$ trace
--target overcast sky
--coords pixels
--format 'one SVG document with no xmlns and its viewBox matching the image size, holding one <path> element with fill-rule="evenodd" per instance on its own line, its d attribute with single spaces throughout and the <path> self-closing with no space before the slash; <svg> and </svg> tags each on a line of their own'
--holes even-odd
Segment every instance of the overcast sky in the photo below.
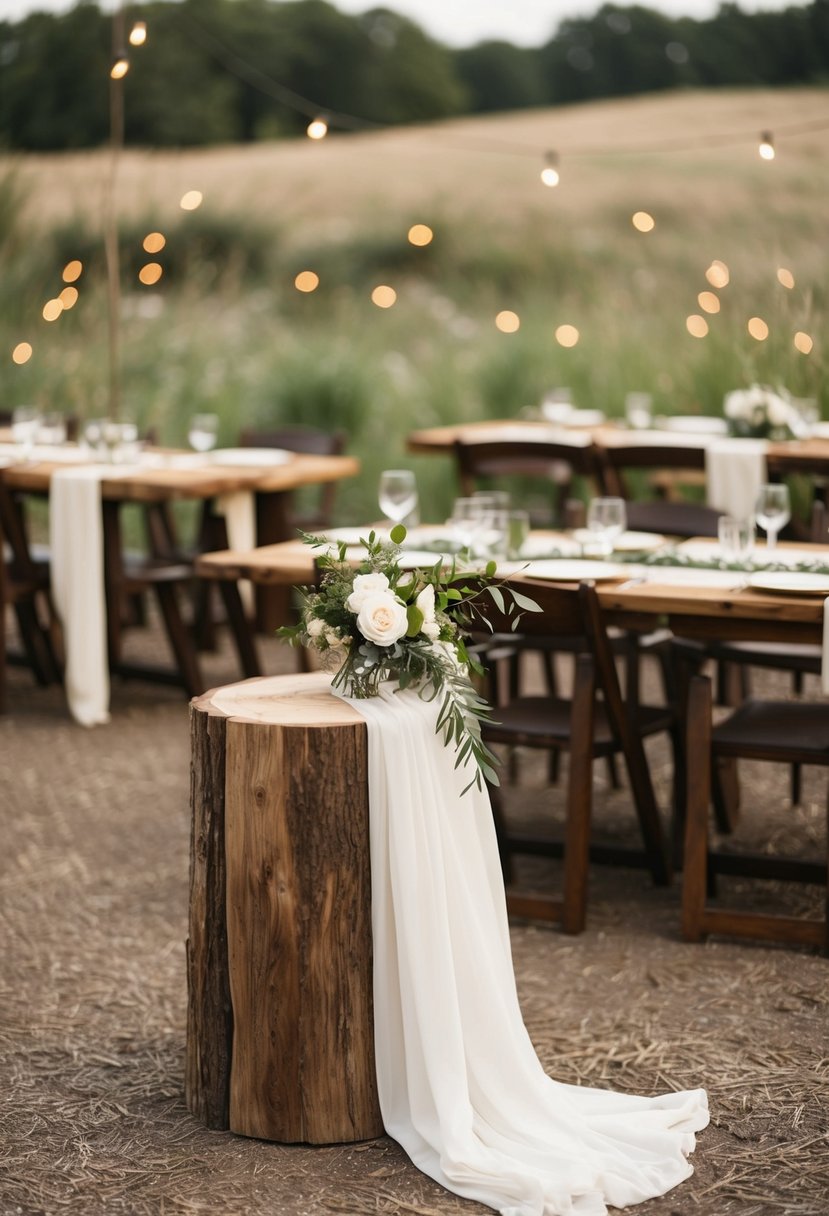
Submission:
<svg viewBox="0 0 829 1216">
<path fill-rule="evenodd" d="M 527 46 L 537 46 L 547 41 L 561 20 L 567 17 L 592 14 L 600 7 L 602 0 L 384 0 L 332 0 L 336 7 L 351 14 L 382 6 L 409 16 L 440 41 L 455 46 L 467 46 L 485 39 L 496 38 Z M 718 9 L 720 0 L 642 0 L 645 6 L 676 16 L 711 17 Z M 14 20 L 32 10 L 65 11 L 73 6 L 75 0 L 0 0 L 0 16 Z M 742 0 L 739 6 L 747 12 L 787 7 L 806 0 Z M 118 0 L 104 0 L 100 7 L 112 8 Z M 629 7 L 622 2 L 618 7 Z"/>
</svg>

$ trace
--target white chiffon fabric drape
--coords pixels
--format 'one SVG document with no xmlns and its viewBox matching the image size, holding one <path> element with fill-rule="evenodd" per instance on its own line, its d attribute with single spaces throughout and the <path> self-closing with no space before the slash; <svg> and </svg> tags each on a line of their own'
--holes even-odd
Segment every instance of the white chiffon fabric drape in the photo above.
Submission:
<svg viewBox="0 0 829 1216">
<path fill-rule="evenodd" d="M 525 1028 L 516 994 L 503 886 L 488 795 L 473 789 L 460 796 L 472 772 L 454 770 L 454 752 L 435 732 L 437 707 L 410 691 L 396 693 L 387 685 L 375 699 L 348 701 L 367 719 L 373 916 L 375 1049 L 379 1097 L 385 1128 L 421 1170 L 456 1194 L 487 1204 L 507 1216 L 595 1216 L 663 1194 L 693 1172 L 687 1158 L 708 1118 L 706 1094 L 701 1090 L 642 1097 L 557 1083 L 544 1073 Z"/>
</svg>

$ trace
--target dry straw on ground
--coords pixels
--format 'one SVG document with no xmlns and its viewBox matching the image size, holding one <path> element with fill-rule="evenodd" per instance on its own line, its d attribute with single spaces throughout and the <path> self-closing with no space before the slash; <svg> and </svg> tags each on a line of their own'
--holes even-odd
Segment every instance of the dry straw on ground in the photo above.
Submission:
<svg viewBox="0 0 829 1216">
<path fill-rule="evenodd" d="M 326 1213 L 444 1215 L 486 1211 L 448 1194 L 418 1172 L 390 1140 L 322 1148 L 273 1145 L 206 1131 L 188 1116 L 182 1098 L 185 1000 L 184 979 L 188 851 L 188 750 L 186 706 L 175 692 L 136 684 L 116 688 L 112 724 L 89 732 L 69 723 L 58 692 L 33 689 L 25 672 L 13 674 L 12 712 L 0 722 L 3 834 L 0 882 L 3 951 L 0 967 L 0 1215 L 155 1216 L 307 1216 Z M 829 1211 L 829 1040 L 829 973 L 826 960 L 801 951 L 722 943 L 694 947 L 678 940 L 678 889 L 655 890 L 639 871 L 597 869 L 592 873 L 589 930 L 574 940 L 546 927 L 514 925 L 513 944 L 521 1001 L 530 1032 L 547 1070 L 562 1080 L 644 1093 L 703 1085 L 710 1094 L 714 1122 L 699 1138 L 694 1177 L 675 1191 L 638 1209 L 645 1216 L 822 1216 Z M 753 771 L 747 776 L 747 808 L 752 816 L 777 818 L 795 846 L 818 848 L 825 778 L 809 777 L 806 806 L 793 815 L 785 809 L 785 773 L 770 782 Z M 628 827 L 625 792 L 609 793 L 597 770 L 597 818 L 605 829 L 624 836 Z M 213 683 L 234 677 L 231 662 L 221 653 L 211 662 Z M 284 669 L 291 656 L 268 646 L 268 670 Z M 666 791 L 667 757 L 654 753 L 661 794 Z M 533 793 L 532 812 L 540 813 L 545 799 Z M 522 775 L 541 785 L 531 767 Z"/>
</svg>

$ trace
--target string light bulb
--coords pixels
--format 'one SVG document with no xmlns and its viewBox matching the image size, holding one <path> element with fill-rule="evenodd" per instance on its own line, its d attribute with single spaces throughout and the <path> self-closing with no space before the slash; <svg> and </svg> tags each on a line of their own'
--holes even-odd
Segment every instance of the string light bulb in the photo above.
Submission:
<svg viewBox="0 0 829 1216">
<path fill-rule="evenodd" d="M 765 160 L 773 160 L 775 157 L 775 151 L 772 133 L 769 131 L 764 131 L 761 135 L 758 150 L 760 157 Z"/>
<path fill-rule="evenodd" d="M 129 59 L 125 51 L 120 51 L 114 56 L 110 72 L 110 75 L 113 80 L 119 80 L 124 78 L 129 70 Z"/>
<path fill-rule="evenodd" d="M 145 21 L 141 20 L 134 22 L 129 35 L 129 41 L 132 46 L 139 46 L 144 45 L 147 39 L 147 27 Z"/>
<path fill-rule="evenodd" d="M 328 123 L 324 117 L 318 116 L 309 123 L 306 129 L 306 133 L 311 140 L 321 140 L 328 134 Z"/>
<path fill-rule="evenodd" d="M 558 167 L 559 163 L 559 159 L 557 153 L 553 151 L 548 151 L 545 156 L 545 165 L 540 174 L 541 180 L 543 184 L 551 188 L 557 186 L 560 181 L 560 175 Z"/>
</svg>

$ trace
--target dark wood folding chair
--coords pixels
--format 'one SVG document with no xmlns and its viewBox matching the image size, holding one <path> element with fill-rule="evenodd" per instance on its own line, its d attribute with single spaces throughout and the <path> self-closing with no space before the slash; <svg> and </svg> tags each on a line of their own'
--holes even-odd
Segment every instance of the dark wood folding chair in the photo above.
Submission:
<svg viewBox="0 0 829 1216">
<path fill-rule="evenodd" d="M 491 791 L 501 860 L 508 889 L 508 907 L 513 914 L 557 921 L 567 933 L 580 933 L 586 920 L 588 862 L 647 866 L 657 884 L 670 883 L 671 867 L 642 739 L 667 730 L 676 750 L 680 742 L 672 710 L 664 707 L 648 707 L 623 697 L 606 627 L 593 584 L 582 584 L 579 588 L 529 581 L 521 588 L 540 605 L 541 613 L 526 613 L 520 624 L 528 638 L 582 635 L 582 646 L 575 660 L 573 693 L 569 699 L 555 694 L 517 697 L 496 709 L 497 721 L 486 725 L 483 732 L 486 742 L 569 753 L 564 843 L 551 840 L 547 834 L 515 830 L 506 820 L 498 790 Z M 612 755 L 624 757 L 644 846 L 643 851 L 590 845 L 593 759 Z M 513 857 L 522 854 L 564 857 L 564 898 L 518 890 L 513 885 Z M 510 619 L 494 607 L 485 613 L 494 629 L 507 633 Z"/>
<path fill-rule="evenodd" d="M 585 478 L 593 488 L 598 482 L 598 451 L 592 443 L 536 442 L 521 440 L 496 440 L 478 441 L 457 439 L 453 446 L 459 489 L 467 497 L 476 491 L 510 479 L 519 479 L 523 487 L 532 482 L 541 487 L 549 504 L 544 518 L 534 517 L 535 526 L 561 526 L 565 524 L 566 504 L 572 499 L 575 477 Z"/>
<path fill-rule="evenodd" d="M 344 430 L 331 431 L 305 426 L 286 426 L 276 428 L 260 429 L 247 428 L 240 431 L 239 443 L 243 447 L 279 448 L 298 453 L 317 455 L 343 455 L 347 444 L 347 434 Z M 294 505 L 293 497 L 289 511 L 291 528 L 313 533 L 322 531 L 331 526 L 333 522 L 337 483 L 332 481 L 314 488 L 316 495 L 315 500 L 306 506 Z"/>
<path fill-rule="evenodd" d="M 682 904 L 683 910 L 682 929 L 685 940 L 698 941 L 711 934 L 816 946 L 829 951 L 829 844 L 823 860 L 795 859 L 766 854 L 748 855 L 711 848 L 709 841 L 709 811 L 714 767 L 718 761 L 742 758 L 758 761 L 829 766 L 829 704 L 825 701 L 806 702 L 747 700 L 727 720 L 712 724 L 712 689 L 709 679 L 696 675 L 691 681 L 688 700 L 686 749 L 688 774 Z M 826 889 L 826 904 L 823 920 L 728 909 L 710 903 L 719 873 L 818 884 Z"/>
<path fill-rule="evenodd" d="M 630 443 L 618 446 L 606 446 L 600 450 L 598 463 L 600 480 L 604 494 L 625 498 L 627 505 L 628 527 L 632 530 L 653 531 L 681 537 L 716 536 L 718 521 L 723 512 L 700 503 L 677 500 L 667 495 L 667 487 L 674 481 L 680 485 L 684 475 L 704 475 L 705 453 L 703 448 Z M 642 490 L 651 492 L 651 501 L 642 501 Z"/>
<path fill-rule="evenodd" d="M 49 596 L 49 565 L 34 561 L 31 554 L 20 499 L 8 489 L 0 468 L 0 712 L 5 711 L 7 696 L 6 666 L 8 659 L 6 645 L 6 623 L 7 607 L 14 611 L 23 652 L 21 657 L 31 668 L 38 683 L 44 686 L 63 679 L 55 642 L 56 628 L 54 614 Z"/>
</svg>

